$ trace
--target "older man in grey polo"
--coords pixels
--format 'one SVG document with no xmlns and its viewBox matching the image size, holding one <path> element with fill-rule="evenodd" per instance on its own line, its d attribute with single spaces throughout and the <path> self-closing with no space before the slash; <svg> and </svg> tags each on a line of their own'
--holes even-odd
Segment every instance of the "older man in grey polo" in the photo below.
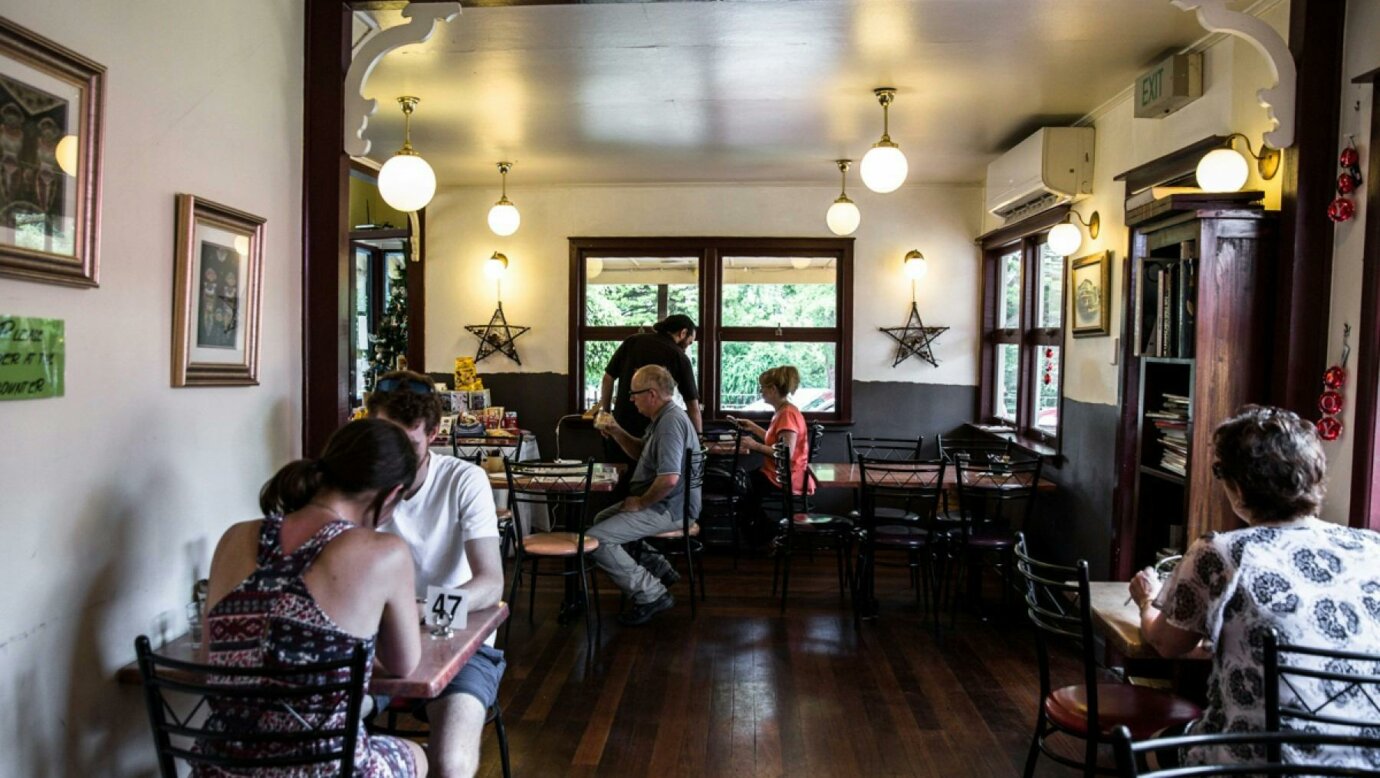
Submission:
<svg viewBox="0 0 1380 778">
<path fill-rule="evenodd" d="M 591 554 L 594 560 L 632 601 L 631 609 L 619 617 L 625 625 L 645 624 L 656 613 L 674 606 L 674 599 L 665 587 L 679 578 L 666 559 L 646 546 L 638 564 L 622 545 L 681 527 L 684 500 L 689 499 L 692 517 L 699 515 L 700 490 L 686 490 L 681 478 L 687 449 L 700 450 L 698 435 L 686 412 L 672 401 L 675 384 L 670 372 L 658 365 L 648 365 L 636 371 L 632 377 L 630 397 L 639 413 L 652 420 L 642 438 L 632 436 L 614 421 L 600 431 L 613 440 L 636 462 L 627 499 L 601 512 L 587 535 L 599 539 L 600 547 Z"/>
</svg>

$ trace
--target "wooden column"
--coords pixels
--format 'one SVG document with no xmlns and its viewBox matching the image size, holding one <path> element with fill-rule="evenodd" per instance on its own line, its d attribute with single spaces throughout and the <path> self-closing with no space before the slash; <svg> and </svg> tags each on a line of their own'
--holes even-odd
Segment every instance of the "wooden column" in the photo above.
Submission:
<svg viewBox="0 0 1380 778">
<path fill-rule="evenodd" d="M 342 424 L 348 411 L 347 300 L 349 257 L 347 234 L 349 159 L 343 149 L 344 80 L 351 56 L 349 7 L 341 0 L 306 0 L 304 84 L 302 343 L 303 456 L 318 455 L 330 435 Z"/>
<path fill-rule="evenodd" d="M 1380 342 L 1380 152 L 1380 101 L 1375 98 L 1375 87 L 1380 78 L 1380 68 L 1354 79 L 1352 83 L 1372 83 L 1372 105 L 1370 137 L 1364 153 L 1369 157 L 1366 174 L 1366 218 L 1363 257 L 1363 274 L 1360 325 L 1352 341 L 1357 345 L 1356 392 L 1346 391 L 1348 400 L 1357 402 L 1354 429 L 1344 432 L 1354 440 L 1350 510 L 1350 526 L 1380 530 L 1380 463 L 1377 459 L 1377 439 L 1380 435 L 1380 357 L 1376 347 Z"/>
</svg>

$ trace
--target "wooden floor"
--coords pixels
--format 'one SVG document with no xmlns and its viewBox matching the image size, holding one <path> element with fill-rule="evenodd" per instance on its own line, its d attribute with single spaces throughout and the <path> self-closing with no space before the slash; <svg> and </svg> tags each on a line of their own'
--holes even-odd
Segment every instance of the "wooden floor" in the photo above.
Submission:
<svg viewBox="0 0 1380 778">
<path fill-rule="evenodd" d="M 672 589 L 678 604 L 642 628 L 621 628 L 614 617 L 619 601 L 604 579 L 602 644 L 590 657 L 583 622 L 562 627 L 556 619 L 560 595 L 555 582 L 539 586 L 534 625 L 529 626 L 525 594 L 519 595 L 500 695 L 516 776 L 606 775 L 611 776 L 1008 776 L 1021 774 L 1037 704 L 1038 686 L 1032 634 L 1017 617 L 985 623 L 966 614 L 936 642 L 900 572 L 879 580 L 880 618 L 855 629 L 850 611 L 839 598 L 833 558 L 823 553 L 813 563 L 798 557 L 786 616 L 770 596 L 771 568 L 768 559 L 740 559 L 736 572 L 729 557 L 708 558 L 708 598 L 692 622 L 685 580 Z M 495 739 L 487 730 L 481 776 L 501 775 Z M 1074 772 L 1042 760 L 1039 775 L 1068 775 Z M 1060 657 L 1062 671 L 1077 672 L 1072 658 Z"/>
</svg>

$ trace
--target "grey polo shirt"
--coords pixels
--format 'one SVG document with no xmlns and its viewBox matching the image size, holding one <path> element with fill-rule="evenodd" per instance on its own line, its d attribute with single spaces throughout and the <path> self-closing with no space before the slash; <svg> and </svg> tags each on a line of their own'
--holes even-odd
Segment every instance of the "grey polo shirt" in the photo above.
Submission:
<svg viewBox="0 0 1380 778">
<path fill-rule="evenodd" d="M 699 438 L 685 411 L 672 402 L 667 403 L 648 426 L 643 438 L 643 449 L 634 470 L 630 485 L 630 494 L 641 495 L 647 490 L 658 475 L 683 475 L 685 450 L 689 448 L 697 452 L 700 448 Z M 685 485 L 683 478 L 662 501 L 652 506 L 666 511 L 674 518 L 679 519 L 682 514 Z M 691 517 L 699 517 L 701 496 L 699 489 L 693 489 L 690 495 Z"/>
</svg>

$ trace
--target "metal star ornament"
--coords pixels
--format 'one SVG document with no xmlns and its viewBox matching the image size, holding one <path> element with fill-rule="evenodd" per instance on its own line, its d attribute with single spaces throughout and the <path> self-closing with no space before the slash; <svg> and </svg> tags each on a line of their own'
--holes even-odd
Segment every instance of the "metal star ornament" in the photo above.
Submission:
<svg viewBox="0 0 1380 778">
<path fill-rule="evenodd" d="M 526 326 L 510 325 L 507 321 L 500 302 L 487 325 L 466 325 L 465 329 L 479 338 L 480 344 L 475 359 L 476 363 L 495 353 L 502 353 L 521 366 L 521 362 L 514 341 L 532 328 Z"/>
<path fill-rule="evenodd" d="M 937 367 L 938 363 L 932 352 L 932 342 L 950 327 L 928 327 L 924 325 L 919 313 L 917 303 L 913 301 L 907 321 L 903 327 L 881 327 L 877 329 L 897 342 L 896 354 L 892 366 L 894 368 L 913 355 Z"/>
</svg>

